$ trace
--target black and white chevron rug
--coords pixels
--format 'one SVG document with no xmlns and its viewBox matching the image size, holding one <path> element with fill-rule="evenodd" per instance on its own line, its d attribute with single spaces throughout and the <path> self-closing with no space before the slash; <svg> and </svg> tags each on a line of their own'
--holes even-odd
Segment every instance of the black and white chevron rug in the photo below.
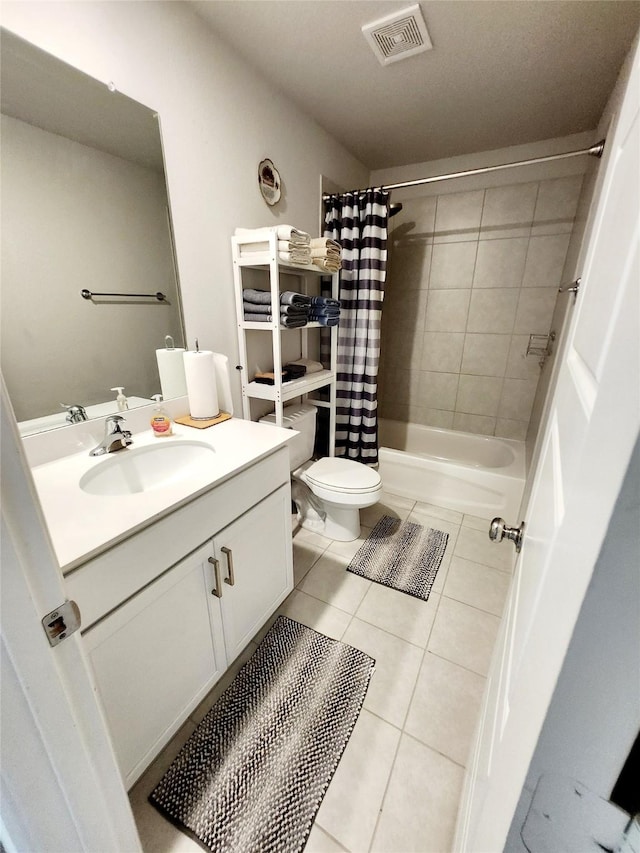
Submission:
<svg viewBox="0 0 640 853">
<path fill-rule="evenodd" d="M 384 515 L 379 521 L 347 567 L 348 571 L 426 601 L 429 597 L 438 570 L 442 562 L 449 537 L 447 533 L 410 522 Z"/>
<path fill-rule="evenodd" d="M 359 715 L 376 662 L 361 651 L 327 637 L 282 615 L 268 632 L 259 647 L 194 732 L 148 799 L 168 818 L 210 850 L 223 853 L 294 853 L 304 848 L 316 814 Z"/>
</svg>

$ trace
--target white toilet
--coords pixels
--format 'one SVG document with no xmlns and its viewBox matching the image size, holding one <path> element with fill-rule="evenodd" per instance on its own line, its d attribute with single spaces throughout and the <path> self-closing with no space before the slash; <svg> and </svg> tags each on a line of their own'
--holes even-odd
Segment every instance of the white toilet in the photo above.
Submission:
<svg viewBox="0 0 640 853">
<path fill-rule="evenodd" d="M 332 539 L 340 541 L 352 541 L 360 536 L 360 523 L 359 510 L 375 504 L 380 498 L 382 487 L 381 477 L 376 470 L 361 463 L 338 457 L 327 457 L 311 462 L 314 447 L 317 409 L 312 404 L 286 406 L 283 411 L 283 426 L 298 431 L 298 435 L 289 442 L 290 464 L 293 479 L 292 497 L 296 505 L 301 526 Z M 261 422 L 275 424 L 275 413 L 262 418 Z"/>
</svg>

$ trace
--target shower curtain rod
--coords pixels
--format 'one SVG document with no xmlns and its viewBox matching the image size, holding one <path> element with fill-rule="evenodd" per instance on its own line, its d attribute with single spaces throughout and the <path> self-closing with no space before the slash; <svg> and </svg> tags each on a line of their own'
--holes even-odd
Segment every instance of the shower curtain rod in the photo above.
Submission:
<svg viewBox="0 0 640 853">
<path fill-rule="evenodd" d="M 588 148 L 567 152 L 518 161 L 510 163 L 484 167 L 409 181 L 387 184 L 369 189 L 391 190 L 433 183 L 450 179 L 465 177 L 522 166 L 537 164 L 556 160 L 584 155 L 589 155 L 601 158 L 606 140 L 604 139 Z M 323 194 L 323 201 L 329 200 L 334 194 Z M 349 191 L 352 192 L 365 192 L 365 189 Z"/>
</svg>

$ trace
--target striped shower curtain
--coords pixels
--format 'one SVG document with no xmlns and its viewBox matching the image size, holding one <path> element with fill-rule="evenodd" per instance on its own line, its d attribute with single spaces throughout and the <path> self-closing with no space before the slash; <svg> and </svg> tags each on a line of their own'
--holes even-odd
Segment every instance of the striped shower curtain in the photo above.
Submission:
<svg viewBox="0 0 640 853">
<path fill-rule="evenodd" d="M 371 465 L 378 462 L 377 383 L 380 348 L 380 329 L 387 256 L 388 191 L 369 190 L 333 196 L 326 203 L 324 236 L 338 241 L 342 247 L 342 264 L 339 296 L 341 304 L 340 323 L 338 327 L 336 439 L 336 455 Z"/>
</svg>

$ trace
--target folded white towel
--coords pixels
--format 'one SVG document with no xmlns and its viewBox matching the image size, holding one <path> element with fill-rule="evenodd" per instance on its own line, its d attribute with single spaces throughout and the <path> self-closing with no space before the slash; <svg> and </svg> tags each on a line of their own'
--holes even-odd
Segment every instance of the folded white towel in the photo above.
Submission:
<svg viewBox="0 0 640 853">
<path fill-rule="evenodd" d="M 299 244 L 292 241 L 278 240 L 278 244 L 277 247 L 279 252 L 295 252 L 306 255 L 307 257 L 311 257 L 311 250 L 307 244 Z"/>
<path fill-rule="evenodd" d="M 290 225 L 281 225 L 252 229 L 236 228 L 234 232 L 235 236 L 248 237 L 252 238 L 252 241 L 264 241 L 268 240 L 271 233 L 276 232 L 279 240 L 287 241 L 301 245 L 309 245 L 311 240 L 310 235 L 306 232 L 297 229 Z"/>
<path fill-rule="evenodd" d="M 323 237 L 321 238 L 312 238 L 310 244 L 312 249 L 315 248 L 323 248 L 332 249 L 339 252 L 341 251 L 341 245 L 336 241 L 332 239 Z"/>
<path fill-rule="evenodd" d="M 311 247 L 310 253 L 312 258 L 332 258 L 340 262 L 341 256 L 341 252 L 326 248 L 315 248 Z"/>
<path fill-rule="evenodd" d="M 310 265 L 312 260 L 308 252 L 297 252 L 293 251 L 287 252 L 278 252 L 279 260 L 286 263 L 297 265 Z"/>
<path fill-rule="evenodd" d="M 338 272 L 342 267 L 341 261 L 339 259 L 324 257 L 312 259 L 313 264 L 324 270 L 331 273 Z"/>
</svg>

